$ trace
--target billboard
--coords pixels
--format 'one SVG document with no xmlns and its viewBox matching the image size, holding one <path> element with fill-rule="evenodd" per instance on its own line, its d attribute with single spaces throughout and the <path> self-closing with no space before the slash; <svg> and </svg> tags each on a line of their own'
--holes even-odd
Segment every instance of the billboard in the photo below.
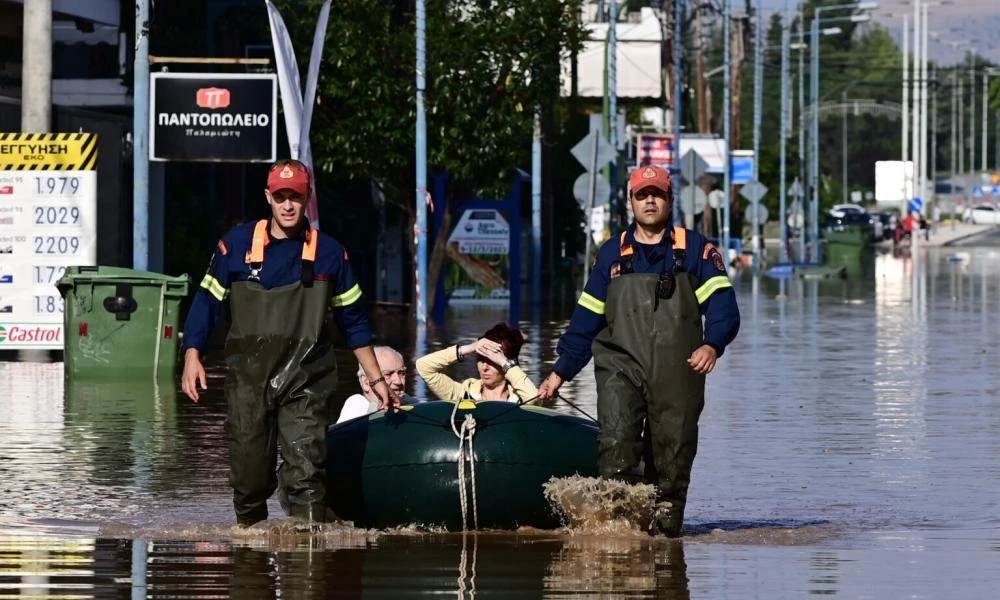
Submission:
<svg viewBox="0 0 1000 600">
<path fill-rule="evenodd" d="M 223 74 L 155 73 L 151 77 L 150 134 L 150 159 L 158 161 L 273 162 L 276 156 L 277 83 L 274 74 Z"/>
<path fill-rule="evenodd" d="M 637 136 L 637 166 L 653 165 L 674 170 L 675 153 L 674 136 L 670 134 L 642 133 Z M 679 154 L 682 158 L 690 150 L 696 151 L 708 165 L 706 172 L 719 175 L 724 174 L 725 144 L 721 138 L 700 136 L 681 136 Z M 753 161 L 753 152 L 748 150 L 734 150 L 731 154 L 732 159 L 731 170 L 732 184 L 739 185 L 747 183 L 752 179 Z"/>
<path fill-rule="evenodd" d="M 0 133 L 0 349 L 63 349 L 63 300 L 55 285 L 68 265 L 96 265 L 97 135 L 88 133 L 23 134 L 15 133 Z"/>
<path fill-rule="evenodd" d="M 472 303 L 477 304 L 506 304 L 510 298 L 509 280 L 510 276 L 510 224 L 498 209 L 474 208 L 465 210 L 448 239 L 446 252 L 456 267 L 449 270 L 445 283 L 445 288 L 450 304 Z"/>
</svg>

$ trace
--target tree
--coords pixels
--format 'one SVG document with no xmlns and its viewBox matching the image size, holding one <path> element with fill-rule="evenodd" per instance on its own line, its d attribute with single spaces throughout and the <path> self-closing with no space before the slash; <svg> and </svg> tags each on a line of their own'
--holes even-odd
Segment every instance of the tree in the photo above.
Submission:
<svg viewBox="0 0 1000 600">
<path fill-rule="evenodd" d="M 559 99 L 560 61 L 584 37 L 578 18 L 580 0 L 429 0 L 427 4 L 427 83 L 426 98 L 428 163 L 432 172 L 447 172 L 452 183 L 448 198 L 435 198 L 436 206 L 449 210 L 449 199 L 457 191 L 495 197 L 508 192 L 516 169 L 528 164 L 535 107 L 550 107 Z M 312 142 L 317 168 L 343 178 L 377 181 L 385 191 L 387 199 L 413 217 L 415 114 L 415 32 L 413 3 L 344 0 L 336 2 L 331 13 L 320 81 Z M 277 0 L 294 38 L 299 56 L 308 56 L 311 32 L 321 0 Z"/>
</svg>

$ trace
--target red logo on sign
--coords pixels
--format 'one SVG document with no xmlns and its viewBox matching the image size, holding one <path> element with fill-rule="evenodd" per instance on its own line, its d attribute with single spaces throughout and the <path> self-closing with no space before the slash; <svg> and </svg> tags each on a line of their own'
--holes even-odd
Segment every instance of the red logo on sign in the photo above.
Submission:
<svg viewBox="0 0 1000 600">
<path fill-rule="evenodd" d="M 228 107 L 230 104 L 230 91 L 227 89 L 213 87 L 198 89 L 196 99 L 197 105 L 203 108 L 216 109 Z"/>
<path fill-rule="evenodd" d="M 6 195 L 13 194 L 14 192 L 14 187 L 11 185 L 7 185 L 3 186 L 0 186 L 0 194 Z"/>
</svg>

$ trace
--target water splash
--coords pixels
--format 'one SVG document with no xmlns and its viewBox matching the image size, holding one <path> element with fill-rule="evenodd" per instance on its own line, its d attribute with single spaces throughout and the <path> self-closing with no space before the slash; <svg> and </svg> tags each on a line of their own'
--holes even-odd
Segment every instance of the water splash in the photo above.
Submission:
<svg viewBox="0 0 1000 600">
<path fill-rule="evenodd" d="M 577 476 L 552 478 L 542 486 L 545 497 L 564 523 L 572 532 L 589 534 L 600 533 L 623 535 L 646 534 L 658 513 L 668 510 L 672 505 L 668 502 L 657 502 L 655 485 L 647 484 L 633 484 L 617 480 Z"/>
</svg>

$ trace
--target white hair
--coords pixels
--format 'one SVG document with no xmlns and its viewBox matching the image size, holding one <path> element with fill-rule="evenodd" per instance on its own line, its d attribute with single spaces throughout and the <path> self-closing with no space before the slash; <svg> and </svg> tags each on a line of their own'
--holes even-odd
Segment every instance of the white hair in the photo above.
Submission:
<svg viewBox="0 0 1000 600">
<path fill-rule="evenodd" d="M 402 354 L 395 349 L 389 346 L 383 345 L 374 346 L 374 351 L 377 357 L 379 353 L 386 352 L 391 352 L 395 354 L 401 361 L 405 362 Z M 357 376 L 360 378 L 364 373 L 363 367 L 359 362 L 358 367 Z"/>
</svg>

